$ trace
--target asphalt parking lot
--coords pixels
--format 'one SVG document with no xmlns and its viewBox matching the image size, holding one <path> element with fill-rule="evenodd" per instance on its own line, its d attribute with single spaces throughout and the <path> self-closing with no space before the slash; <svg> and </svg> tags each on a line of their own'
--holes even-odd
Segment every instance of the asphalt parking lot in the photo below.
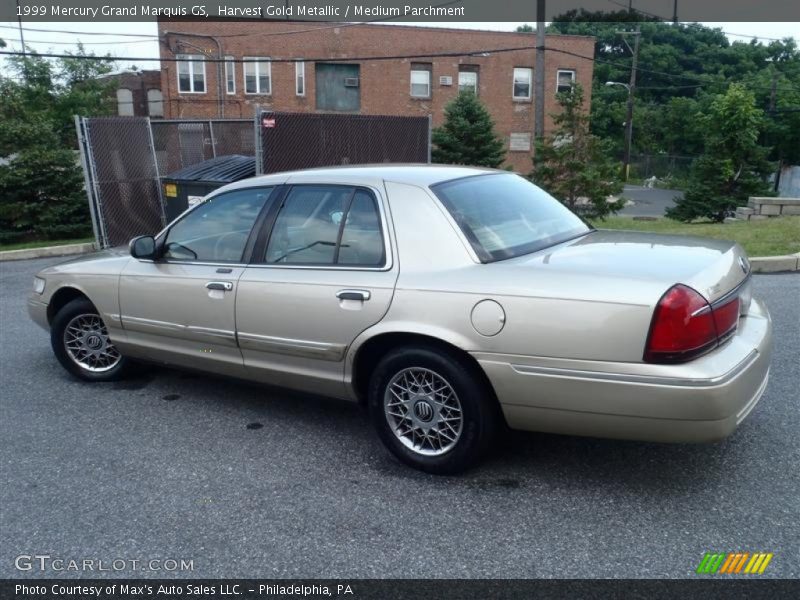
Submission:
<svg viewBox="0 0 800 600">
<path fill-rule="evenodd" d="M 460 477 L 432 477 L 400 466 L 380 447 L 359 407 L 157 367 L 128 382 L 87 385 L 71 379 L 52 356 L 47 335 L 28 320 L 24 304 L 35 271 L 60 259 L 0 263 L 0 448 L 0 577 L 82 576 L 75 572 L 19 572 L 13 564 L 18 555 L 47 554 L 65 559 L 192 559 L 195 570 L 174 574 L 183 577 L 320 577 L 324 578 L 415 577 L 626 577 L 690 577 L 705 552 L 758 551 L 776 554 L 763 577 L 800 577 L 800 358 L 800 275 L 755 275 L 756 293 L 767 302 L 775 323 L 775 353 L 770 384 L 759 406 L 732 438 L 714 445 L 662 445 L 519 433 L 511 434 L 483 465 Z M 164 571 L 125 571 L 117 576 L 165 576 Z"/>
<path fill-rule="evenodd" d="M 684 195 L 682 191 L 631 185 L 626 184 L 621 195 L 628 200 L 630 200 L 634 203 L 625 207 L 619 213 L 620 216 L 635 216 L 660 217 L 664 216 L 666 209 L 673 206 L 675 197 Z"/>
</svg>

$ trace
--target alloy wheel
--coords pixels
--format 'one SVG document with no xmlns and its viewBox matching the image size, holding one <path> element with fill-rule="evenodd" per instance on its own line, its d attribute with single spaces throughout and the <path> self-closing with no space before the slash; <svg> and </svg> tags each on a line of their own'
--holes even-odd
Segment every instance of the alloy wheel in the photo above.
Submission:
<svg viewBox="0 0 800 600">
<path fill-rule="evenodd" d="M 426 456 L 438 456 L 450 451 L 457 443 L 463 430 L 463 417 L 461 404 L 455 391 L 448 381 L 432 370 L 419 367 L 412 367 L 401 370 L 390 379 L 384 394 L 384 413 L 391 430 L 404 446 L 417 453 Z"/>
<path fill-rule="evenodd" d="M 119 352 L 111 342 L 105 325 L 100 317 L 96 314 L 82 314 L 71 319 L 65 328 L 63 339 L 65 348 L 70 359 L 81 368 L 90 372 L 99 373 L 111 370 L 120 362 L 121 356 Z"/>
</svg>

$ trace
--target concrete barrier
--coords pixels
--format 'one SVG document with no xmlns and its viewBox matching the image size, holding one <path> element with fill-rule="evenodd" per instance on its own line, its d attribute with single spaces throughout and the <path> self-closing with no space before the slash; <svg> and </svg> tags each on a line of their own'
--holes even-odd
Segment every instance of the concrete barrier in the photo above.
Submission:
<svg viewBox="0 0 800 600">
<path fill-rule="evenodd" d="M 39 258 L 65 256 L 81 254 L 91 252 L 95 249 L 93 243 L 82 243 L 78 244 L 73 244 L 54 246 L 32 248 L 0 252 L 0 262 L 5 261 L 21 260 Z"/>
<path fill-rule="evenodd" d="M 800 271 L 800 253 L 780 256 L 762 257 L 754 257 L 750 258 L 751 269 L 755 273 L 768 273 L 785 272 Z"/>
</svg>

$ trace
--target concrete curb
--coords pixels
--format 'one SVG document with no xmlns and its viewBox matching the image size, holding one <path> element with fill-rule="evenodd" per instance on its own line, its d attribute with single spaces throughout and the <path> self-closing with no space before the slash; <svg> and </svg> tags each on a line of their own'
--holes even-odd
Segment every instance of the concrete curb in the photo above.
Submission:
<svg viewBox="0 0 800 600">
<path fill-rule="evenodd" d="M 81 243 L 79 244 L 73 244 L 25 249 L 6 251 L 0 251 L 0 262 L 7 261 L 31 259 L 49 257 L 67 256 L 86 253 L 94 250 L 94 243 Z"/>
<path fill-rule="evenodd" d="M 768 273 L 785 272 L 800 271 L 800 253 L 796 253 L 790 255 L 763 257 L 753 257 L 749 259 L 751 266 L 752 272 L 759 273 Z"/>
</svg>

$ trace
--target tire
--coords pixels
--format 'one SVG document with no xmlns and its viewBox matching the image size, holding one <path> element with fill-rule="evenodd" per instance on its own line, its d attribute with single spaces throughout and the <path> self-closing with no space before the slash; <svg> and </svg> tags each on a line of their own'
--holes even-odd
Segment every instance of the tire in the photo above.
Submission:
<svg viewBox="0 0 800 600">
<path fill-rule="evenodd" d="M 391 351 L 381 359 L 371 377 L 368 398 L 371 420 L 382 442 L 394 456 L 407 465 L 432 474 L 454 474 L 473 466 L 490 446 L 500 422 L 498 405 L 492 391 L 484 381 L 474 373 L 474 368 L 462 358 L 433 347 L 419 346 L 401 348 Z"/>
<path fill-rule="evenodd" d="M 120 355 L 109 339 L 105 325 L 95 307 L 88 299 L 80 298 L 68 302 L 56 315 L 51 326 L 51 343 L 54 354 L 64 368 L 76 378 L 91 382 L 104 382 L 118 380 L 126 374 L 130 367 L 130 360 Z"/>
</svg>

